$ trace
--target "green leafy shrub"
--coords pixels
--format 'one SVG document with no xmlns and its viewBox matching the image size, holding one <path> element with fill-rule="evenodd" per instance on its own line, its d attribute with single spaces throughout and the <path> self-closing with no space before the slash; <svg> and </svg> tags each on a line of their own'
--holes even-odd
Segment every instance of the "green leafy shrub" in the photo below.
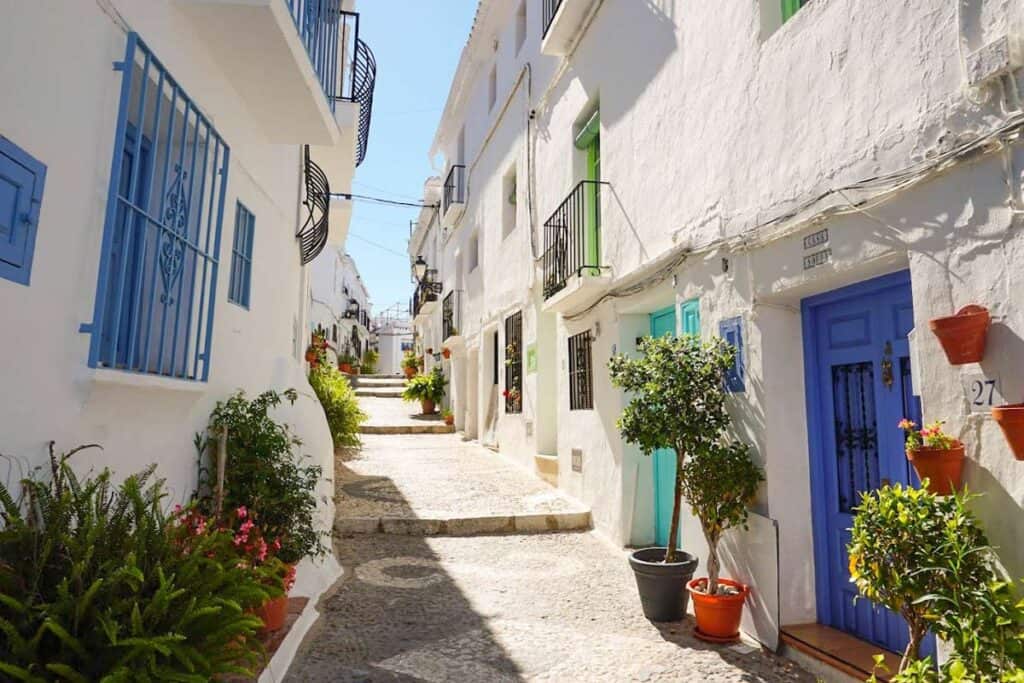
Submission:
<svg viewBox="0 0 1024 683">
<path fill-rule="evenodd" d="M 700 522 L 709 547 L 707 566 L 708 580 L 706 590 L 708 594 L 714 595 L 718 593 L 720 564 L 718 545 L 724 531 L 736 527 L 746 528 L 748 513 L 747 505 L 755 496 L 759 485 L 764 479 L 762 471 L 752 459 L 746 444 L 736 442 L 727 444 L 715 443 L 697 449 L 684 464 L 682 470 L 682 493 Z"/>
<path fill-rule="evenodd" d="M 0 541 L 0 679 L 28 681 L 116 681 L 149 680 L 206 681 L 226 673 L 250 674 L 263 658 L 257 634 L 262 622 L 247 612 L 275 594 L 262 572 L 240 561 L 230 533 L 210 527 L 198 531 L 183 526 L 180 516 L 165 514 L 162 506 L 165 495 L 161 481 L 150 482 L 153 466 L 115 486 L 107 469 L 94 477 L 79 480 L 68 466 L 68 458 L 81 448 L 59 457 L 51 454 L 49 477 L 24 479 L 17 497 L 0 485 L 1 523 Z"/>
<path fill-rule="evenodd" d="M 416 355 L 414 351 L 408 351 L 403 355 L 402 364 L 403 369 L 412 369 L 418 371 L 423 365 L 422 359 Z"/>
<path fill-rule="evenodd" d="M 918 667 L 919 645 L 929 629 L 952 645 L 954 652 L 943 671 L 948 675 L 963 671 L 962 681 L 997 681 L 1009 671 L 1018 670 L 1022 663 L 1024 611 L 997 570 L 994 553 L 979 523 L 967 507 L 971 497 L 962 493 L 940 497 L 926 490 L 895 485 L 864 494 L 856 510 L 848 548 L 851 579 L 866 597 L 900 614 L 908 624 L 910 641 L 901 661 L 900 672 L 911 676 Z"/>
<path fill-rule="evenodd" d="M 410 402 L 419 401 L 431 401 L 436 404 L 441 402 L 445 395 L 445 389 L 447 381 L 442 370 L 439 366 L 435 366 L 430 374 L 417 376 L 410 379 L 403 393 L 403 399 Z"/>
<path fill-rule="evenodd" d="M 377 371 L 377 365 L 379 361 L 379 355 L 377 351 L 371 348 L 369 348 L 364 352 L 361 364 L 361 369 L 364 374 L 375 374 Z"/>
<path fill-rule="evenodd" d="M 309 381 L 323 408 L 335 447 L 356 447 L 360 446 L 359 428 L 367 418 L 366 414 L 360 410 L 357 398 L 353 389 L 343 374 L 332 365 L 325 363 L 320 363 L 310 369 Z"/>
<path fill-rule="evenodd" d="M 285 563 L 294 564 L 308 555 L 318 556 L 328 552 L 323 540 L 327 532 L 316 531 L 314 519 L 317 505 L 315 491 L 323 471 L 319 466 L 302 464 L 305 457 L 294 452 L 302 443 L 286 425 L 276 422 L 268 413 L 287 399 L 292 404 L 298 396 L 294 389 L 281 393 L 268 390 L 250 401 L 242 391 L 217 404 L 211 415 L 207 439 L 196 435 L 201 451 L 211 458 L 217 453 L 217 436 L 227 429 L 227 458 L 224 509 L 246 508 L 266 538 L 278 541 L 282 545 L 277 556 Z M 201 510 L 207 514 L 215 513 L 214 484 L 210 475 L 217 468 L 201 464 L 199 498 Z"/>
<path fill-rule="evenodd" d="M 724 387 L 725 372 L 732 366 L 735 353 L 732 347 L 719 338 L 705 343 L 695 336 L 685 335 L 681 337 L 644 338 L 640 344 L 641 357 L 633 358 L 620 354 L 608 361 L 612 384 L 630 392 L 630 400 L 618 420 L 617 425 L 624 439 L 638 446 L 646 456 L 658 449 L 674 449 L 677 461 L 673 510 L 670 527 L 666 562 L 675 562 L 682 488 L 683 467 L 686 457 L 708 449 L 719 441 L 723 429 L 729 424 Z"/>
</svg>

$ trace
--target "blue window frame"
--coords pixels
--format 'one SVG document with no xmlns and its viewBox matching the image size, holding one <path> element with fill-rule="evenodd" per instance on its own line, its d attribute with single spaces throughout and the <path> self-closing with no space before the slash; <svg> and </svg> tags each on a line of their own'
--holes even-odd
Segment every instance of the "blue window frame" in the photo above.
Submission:
<svg viewBox="0 0 1024 683">
<path fill-rule="evenodd" d="M 0 277 L 24 285 L 29 286 L 36 234 L 46 174 L 46 167 L 8 139 L 0 135 Z"/>
<path fill-rule="evenodd" d="M 93 320 L 81 328 L 91 334 L 89 366 L 206 382 L 209 373 L 224 202 L 229 164 L 229 148 L 215 128 L 137 34 L 129 33 L 124 60 L 113 65 L 121 74 L 121 86 Z"/>
<path fill-rule="evenodd" d="M 250 302 L 252 254 L 254 233 L 255 216 L 239 201 L 236 207 L 235 227 L 228 294 L 228 300 L 248 309 Z"/>
<path fill-rule="evenodd" d="M 719 322 L 719 335 L 736 350 L 733 366 L 726 372 L 726 390 L 732 393 L 741 393 L 745 391 L 745 364 L 741 317 L 735 317 Z"/>
</svg>

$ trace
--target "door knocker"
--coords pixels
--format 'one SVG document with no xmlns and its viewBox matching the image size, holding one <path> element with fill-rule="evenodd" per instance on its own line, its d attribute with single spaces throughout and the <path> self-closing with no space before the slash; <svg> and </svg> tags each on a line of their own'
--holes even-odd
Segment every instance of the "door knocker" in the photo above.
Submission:
<svg viewBox="0 0 1024 683">
<path fill-rule="evenodd" d="M 890 341 L 887 341 L 884 348 L 881 363 L 882 382 L 886 389 L 891 390 L 894 383 L 892 356 L 892 345 Z"/>
</svg>

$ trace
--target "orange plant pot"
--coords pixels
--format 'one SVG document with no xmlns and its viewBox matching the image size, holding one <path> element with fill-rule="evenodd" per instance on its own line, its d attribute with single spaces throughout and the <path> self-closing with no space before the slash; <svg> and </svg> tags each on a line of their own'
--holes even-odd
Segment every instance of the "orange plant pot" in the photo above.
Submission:
<svg viewBox="0 0 1024 683">
<path fill-rule="evenodd" d="M 318 354 L 314 349 L 310 349 L 305 352 L 305 360 L 310 363 L 316 363 Z"/>
<path fill-rule="evenodd" d="M 962 308 L 953 316 L 939 318 L 929 321 L 929 327 L 940 342 L 950 364 L 957 365 L 981 361 L 984 355 L 990 318 L 988 308 L 972 304 Z"/>
<path fill-rule="evenodd" d="M 410 367 L 406 367 L 403 369 L 405 375 L 407 379 L 413 378 L 416 374 L 416 368 Z"/>
<path fill-rule="evenodd" d="M 421 404 L 422 414 L 427 415 L 432 415 L 435 411 L 436 407 L 434 401 L 430 400 L 421 400 Z"/>
<path fill-rule="evenodd" d="M 339 370 L 344 373 L 349 374 L 353 374 L 353 369 L 351 364 L 347 363 L 340 363 L 339 366 Z"/>
<path fill-rule="evenodd" d="M 698 587 L 706 586 L 707 578 L 698 578 L 687 583 L 687 589 L 690 593 L 693 601 L 697 627 L 694 635 L 699 638 L 713 642 L 730 642 L 738 640 L 744 602 L 749 593 L 749 588 L 743 584 L 727 579 L 719 579 L 719 584 L 734 587 L 740 591 L 734 595 L 709 595 L 700 591 Z"/>
<path fill-rule="evenodd" d="M 999 425 L 1016 459 L 1024 462 L 1024 403 L 994 407 L 991 411 L 994 419 Z"/>
<path fill-rule="evenodd" d="M 264 631 L 270 632 L 279 630 L 283 627 L 286 620 L 288 609 L 288 596 L 285 594 L 282 596 L 269 600 L 262 605 L 258 615 L 263 622 L 264 626 Z"/>
<path fill-rule="evenodd" d="M 442 351 L 442 356 L 446 359 L 450 359 L 451 355 L 451 351 L 449 349 L 445 348 Z"/>
<path fill-rule="evenodd" d="M 448 416 L 444 418 L 444 419 L 446 426 L 450 426 L 454 425 L 454 416 Z"/>
<path fill-rule="evenodd" d="M 911 462 L 920 479 L 929 479 L 927 489 L 937 495 L 949 495 L 961 487 L 963 466 L 965 458 L 965 450 L 962 443 L 957 442 L 952 448 L 948 449 L 922 447 L 917 449 L 907 451 L 907 457 Z"/>
</svg>

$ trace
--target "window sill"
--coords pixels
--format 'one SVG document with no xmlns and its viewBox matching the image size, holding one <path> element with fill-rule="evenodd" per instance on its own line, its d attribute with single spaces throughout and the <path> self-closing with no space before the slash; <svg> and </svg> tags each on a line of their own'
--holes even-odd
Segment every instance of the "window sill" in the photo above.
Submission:
<svg viewBox="0 0 1024 683">
<path fill-rule="evenodd" d="M 104 368 L 96 369 L 88 369 L 84 377 L 87 382 L 97 386 L 116 386 L 147 390 L 156 390 L 190 394 L 202 394 L 209 388 L 207 382 L 189 380 Z"/>
</svg>

